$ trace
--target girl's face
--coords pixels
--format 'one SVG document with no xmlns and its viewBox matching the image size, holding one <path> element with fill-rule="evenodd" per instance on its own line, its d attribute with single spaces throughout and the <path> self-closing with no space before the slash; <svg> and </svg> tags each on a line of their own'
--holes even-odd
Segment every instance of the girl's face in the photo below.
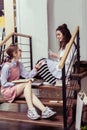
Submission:
<svg viewBox="0 0 87 130">
<path fill-rule="evenodd" d="M 21 53 L 22 53 L 21 49 L 18 49 L 18 57 L 20 58 L 21 57 Z"/>
<path fill-rule="evenodd" d="M 62 35 L 61 31 L 57 30 L 59 31 L 56 31 L 56 36 L 60 43 L 61 41 L 62 43 L 64 36 L 63 38 L 63 33 Z"/>
<path fill-rule="evenodd" d="M 21 51 L 18 47 L 17 51 L 13 52 L 14 58 L 19 59 L 21 56 Z"/>
</svg>

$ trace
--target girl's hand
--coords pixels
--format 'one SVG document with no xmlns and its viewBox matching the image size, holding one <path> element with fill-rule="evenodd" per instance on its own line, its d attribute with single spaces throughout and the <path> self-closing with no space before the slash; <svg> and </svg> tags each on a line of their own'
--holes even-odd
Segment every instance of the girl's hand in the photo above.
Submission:
<svg viewBox="0 0 87 130">
<path fill-rule="evenodd" d="M 49 57 L 51 57 L 51 59 L 54 55 L 54 51 L 53 53 L 50 49 L 48 52 Z"/>
<path fill-rule="evenodd" d="M 35 65 L 35 69 L 37 70 L 41 68 L 41 66 L 42 66 L 46 63 L 44 62 L 46 61 L 43 60 L 39 61 L 39 63 Z"/>
<path fill-rule="evenodd" d="M 59 60 L 59 58 L 58 54 L 51 51 L 48 52 L 50 53 L 48 53 L 50 58 L 58 58 Z"/>
</svg>

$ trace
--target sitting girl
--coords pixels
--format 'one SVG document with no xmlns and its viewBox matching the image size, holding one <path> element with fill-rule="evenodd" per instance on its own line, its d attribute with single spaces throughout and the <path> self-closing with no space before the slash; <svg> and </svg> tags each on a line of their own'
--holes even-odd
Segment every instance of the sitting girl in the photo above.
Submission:
<svg viewBox="0 0 87 130">
<path fill-rule="evenodd" d="M 60 45 L 59 43 L 59 50 L 58 54 L 55 53 L 51 51 L 50 53 L 49 51 L 49 56 L 51 59 L 44 58 L 39 60 L 37 63 L 39 63 L 41 61 L 45 61 L 45 64 L 43 65 L 39 68 L 37 68 L 38 70 L 38 76 L 39 76 L 43 79 L 51 84 L 56 84 L 57 80 L 62 78 L 62 70 L 59 68 L 58 67 L 59 64 L 61 59 L 64 55 L 64 53 L 66 49 L 71 38 L 71 34 L 69 30 L 70 29 L 68 29 L 66 24 L 65 24 L 58 26 L 58 28 L 56 30 L 56 36 L 59 41 Z M 75 47 L 76 46 L 72 45 L 71 49 L 65 62 L 65 68 L 66 74 L 68 69 L 68 68 L 72 58 L 73 54 L 74 54 L 74 57 L 73 61 L 75 61 L 76 53 L 75 54 L 74 53 L 75 49 Z M 52 60 L 52 58 L 55 58 L 55 60 Z M 73 65 L 73 62 L 72 63 Z"/>
<path fill-rule="evenodd" d="M 27 116 L 31 119 L 34 120 L 41 118 L 46 118 L 44 119 L 49 118 L 55 116 L 56 112 L 55 112 L 48 107 L 43 105 L 42 103 L 35 95 L 32 91 L 31 84 L 31 80 L 30 80 L 27 82 L 19 83 L 15 83 L 11 81 L 18 80 L 20 77 L 21 76 L 27 79 L 30 78 L 34 77 L 37 73 L 37 71 L 36 67 L 42 67 L 40 66 L 44 64 L 43 63 L 42 61 L 37 64 L 34 69 L 33 69 L 29 72 L 26 71 L 22 63 L 18 61 L 20 60 L 19 59 L 21 55 L 20 50 L 16 44 L 12 45 L 10 45 L 6 51 L 7 54 L 10 58 L 10 62 L 5 62 L 2 68 L 1 75 L 1 93 L 5 100 L 9 102 L 12 102 L 16 99 L 14 98 L 20 97 L 18 98 L 24 97 L 26 101 L 28 108 Z M 36 110 L 37 107 L 42 113 L 41 115 L 38 114 Z"/>
</svg>

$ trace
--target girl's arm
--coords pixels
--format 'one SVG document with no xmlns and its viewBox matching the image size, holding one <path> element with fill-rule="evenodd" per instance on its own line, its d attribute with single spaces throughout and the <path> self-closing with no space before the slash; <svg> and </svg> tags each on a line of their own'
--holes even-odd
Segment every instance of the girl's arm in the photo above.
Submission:
<svg viewBox="0 0 87 130">
<path fill-rule="evenodd" d="M 9 69 L 10 69 L 8 64 L 5 64 L 2 69 L 1 72 L 1 85 L 4 87 L 13 86 L 15 84 L 11 82 L 9 82 L 7 81 L 9 74 Z"/>
<path fill-rule="evenodd" d="M 35 68 L 30 71 L 27 71 L 24 67 L 22 63 L 20 61 L 20 76 L 24 77 L 22 78 L 28 78 L 26 79 L 31 78 L 32 78 L 37 74 L 37 70 Z"/>
<path fill-rule="evenodd" d="M 46 61 L 42 60 L 40 62 L 36 64 L 34 68 L 30 71 L 26 71 L 26 70 L 21 62 L 20 63 L 20 69 L 21 71 L 20 70 L 21 74 L 20 75 L 24 78 L 32 78 L 37 75 L 37 72 L 40 67 L 44 64 L 46 63 L 44 62 Z"/>
<path fill-rule="evenodd" d="M 58 54 L 53 52 L 54 51 L 49 51 L 49 57 L 51 58 L 55 58 L 59 59 L 60 58 Z"/>
</svg>

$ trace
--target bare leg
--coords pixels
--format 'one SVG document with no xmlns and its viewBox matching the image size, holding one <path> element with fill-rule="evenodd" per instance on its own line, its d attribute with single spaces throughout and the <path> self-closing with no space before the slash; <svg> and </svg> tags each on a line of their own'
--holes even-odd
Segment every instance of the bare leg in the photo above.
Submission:
<svg viewBox="0 0 87 130">
<path fill-rule="evenodd" d="M 29 109 L 32 109 L 33 107 L 32 100 L 32 96 L 31 83 L 30 82 L 28 83 L 19 84 L 17 87 L 17 97 L 20 96 L 21 98 L 21 94 L 23 97 L 23 94 L 25 98 Z"/>
<path fill-rule="evenodd" d="M 29 109 L 32 109 L 33 108 L 32 99 L 32 95 L 31 84 L 26 84 L 26 86 L 24 90 L 24 96 L 25 98 Z"/>
<path fill-rule="evenodd" d="M 25 97 L 29 110 L 30 109 L 34 108 L 33 107 L 33 105 L 42 111 L 46 110 L 45 109 L 45 107 L 40 100 L 36 97 L 34 93 L 32 93 L 32 91 L 31 84 L 29 83 L 25 83 L 23 84 L 19 84 L 17 88 L 17 96 L 24 97 Z"/>
<path fill-rule="evenodd" d="M 33 92 L 32 97 L 33 103 L 35 107 L 36 107 L 42 111 L 46 110 L 45 109 L 45 107 L 42 103 L 36 96 Z"/>
<path fill-rule="evenodd" d="M 40 100 L 36 97 L 34 93 L 32 93 L 31 83 L 29 82 L 30 83 L 25 83 L 17 86 L 17 96 L 20 96 L 24 94 L 24 96 L 26 100 L 28 107 L 28 111 L 27 116 L 31 119 L 35 120 L 40 118 L 40 114 L 39 116 L 35 108 L 34 107 L 34 106 L 38 108 L 38 109 L 42 111 L 42 118 L 48 118 L 53 116 L 57 113 L 55 112 L 54 112 L 49 108 L 44 106 Z"/>
</svg>

